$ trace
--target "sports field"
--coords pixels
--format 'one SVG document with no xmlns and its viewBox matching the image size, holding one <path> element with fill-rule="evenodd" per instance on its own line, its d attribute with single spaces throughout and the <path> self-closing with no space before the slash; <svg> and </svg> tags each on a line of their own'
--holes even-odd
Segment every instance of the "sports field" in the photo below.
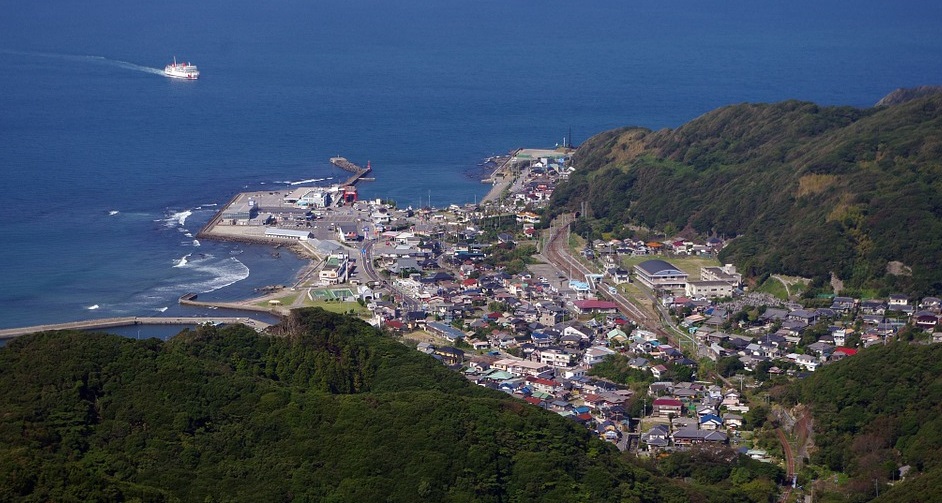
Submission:
<svg viewBox="0 0 942 503">
<path fill-rule="evenodd" d="M 351 298 L 355 296 L 355 293 L 349 288 L 338 288 L 334 289 L 311 289 L 311 295 L 318 300 L 331 301 L 338 301 L 347 298 Z"/>
</svg>

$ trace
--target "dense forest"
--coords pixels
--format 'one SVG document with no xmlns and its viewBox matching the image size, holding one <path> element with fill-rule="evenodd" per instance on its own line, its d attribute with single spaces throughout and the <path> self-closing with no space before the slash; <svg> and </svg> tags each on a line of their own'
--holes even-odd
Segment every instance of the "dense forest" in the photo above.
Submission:
<svg viewBox="0 0 942 503">
<path fill-rule="evenodd" d="M 883 106 L 867 109 L 820 106 L 802 101 L 728 106 L 712 111 L 674 130 L 652 131 L 636 127 L 605 132 L 586 141 L 575 153 L 573 176 L 555 191 L 549 216 L 586 207 L 588 231 L 597 236 L 631 237 L 641 227 L 663 233 L 668 239 L 678 235 L 716 236 L 732 240 L 721 254 L 722 261 L 735 263 L 750 276 L 779 273 L 815 278 L 818 285 L 828 285 L 833 274 L 851 292 L 942 294 L 942 270 L 934 263 L 942 253 L 942 93 L 897 93 Z"/>
<path fill-rule="evenodd" d="M 714 480 L 735 467 L 726 462 L 707 472 L 692 466 L 687 458 L 670 463 L 667 475 L 692 476 L 698 481 L 687 485 L 637 463 L 578 424 L 499 392 L 473 385 L 429 356 L 413 350 L 354 318 L 309 309 L 294 312 L 271 336 L 261 336 L 246 327 L 204 327 L 178 335 L 167 342 L 79 332 L 40 333 L 13 340 L 0 353 L 0 501 L 708 501 L 766 501 L 775 490 L 776 473 L 740 461 L 736 481 Z"/>
<path fill-rule="evenodd" d="M 814 448 L 810 461 L 849 476 L 849 481 L 838 487 L 830 487 L 832 495 L 823 501 L 867 501 L 880 493 L 883 501 L 942 501 L 942 421 L 942 344 L 926 345 L 900 342 L 863 350 L 854 357 L 822 368 L 804 381 L 792 384 L 792 397 L 811 407 L 814 419 Z M 899 468 L 909 466 L 907 479 L 902 483 Z"/>
</svg>

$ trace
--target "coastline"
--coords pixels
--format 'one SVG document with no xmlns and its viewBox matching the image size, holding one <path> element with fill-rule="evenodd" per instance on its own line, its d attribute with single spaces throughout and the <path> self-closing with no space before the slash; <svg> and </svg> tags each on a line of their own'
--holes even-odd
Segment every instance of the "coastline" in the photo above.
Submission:
<svg viewBox="0 0 942 503">
<path fill-rule="evenodd" d="M 361 226 L 358 222 L 369 221 L 370 214 L 355 203 L 326 208 L 325 216 L 306 220 L 302 217 L 309 214 L 308 209 L 286 201 L 287 196 L 298 189 L 269 191 L 259 190 L 234 194 L 201 228 L 194 237 L 220 242 L 241 243 L 264 246 L 272 250 L 272 255 L 277 257 L 281 249 L 288 250 L 304 262 L 294 270 L 292 283 L 288 285 L 266 285 L 255 289 L 256 295 L 238 296 L 233 298 L 209 300 L 188 298 L 189 294 L 182 294 L 176 305 L 191 308 L 221 309 L 263 313 L 278 317 L 285 317 L 291 309 L 306 305 L 310 288 L 319 287 L 316 276 L 330 254 L 341 249 L 350 257 L 358 257 L 360 244 L 351 249 L 337 233 L 342 224 Z M 485 181 L 490 180 L 492 185 L 480 204 L 491 204 L 496 202 L 521 179 L 523 173 L 513 168 L 522 161 L 516 156 L 526 150 L 520 147 L 501 157 L 501 162 Z M 250 212 L 266 218 L 249 218 L 238 223 L 232 215 L 247 208 L 253 208 Z M 274 237 L 265 231 L 276 229 L 308 235 L 302 238 L 292 237 Z M 266 222 L 270 219 L 278 224 L 259 224 L 260 220 Z M 525 152 L 549 152 L 553 151 L 532 149 Z M 285 298 L 292 298 L 289 304 L 280 304 Z M 327 190 L 323 187 L 308 187 L 312 190 Z M 92 319 L 69 323 L 89 323 Z M 375 227 L 371 232 L 378 235 Z"/>
</svg>

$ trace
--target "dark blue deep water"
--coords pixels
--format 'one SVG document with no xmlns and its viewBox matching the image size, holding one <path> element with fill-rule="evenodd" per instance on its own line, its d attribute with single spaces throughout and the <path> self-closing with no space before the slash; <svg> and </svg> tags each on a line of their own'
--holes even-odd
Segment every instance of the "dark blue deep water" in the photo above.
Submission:
<svg viewBox="0 0 942 503">
<path fill-rule="evenodd" d="M 327 164 L 337 154 L 374 166 L 377 181 L 362 187 L 364 195 L 388 197 L 408 206 L 430 196 L 434 204 L 472 202 L 488 188 L 467 174 L 485 157 L 521 146 L 547 147 L 561 142 L 571 126 L 576 143 L 597 132 L 619 126 L 674 127 L 723 104 L 791 99 L 867 107 L 897 87 L 942 83 L 942 9 L 938 2 L 815 2 L 800 0 L 770 6 L 761 2 L 492 0 L 456 1 L 171 1 L 0 1 L 0 198 L 0 327 L 129 314 L 179 311 L 174 299 L 191 290 L 216 298 L 238 298 L 258 286 L 290 281 L 301 261 L 263 248 L 194 241 L 192 236 L 220 204 L 242 189 L 282 186 L 285 181 L 344 175 Z M 199 64 L 203 77 L 197 82 L 173 81 L 155 73 L 174 57 Z"/>
</svg>

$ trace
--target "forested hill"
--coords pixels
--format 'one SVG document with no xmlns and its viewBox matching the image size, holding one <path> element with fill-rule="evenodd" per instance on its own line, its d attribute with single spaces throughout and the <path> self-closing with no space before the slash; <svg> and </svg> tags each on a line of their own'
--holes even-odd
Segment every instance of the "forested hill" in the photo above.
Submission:
<svg viewBox="0 0 942 503">
<path fill-rule="evenodd" d="M 829 280 L 832 273 L 849 288 L 928 294 L 942 293 L 942 268 L 937 267 L 937 257 L 942 256 L 942 94 L 932 94 L 889 106 L 866 109 L 823 107 L 798 100 L 772 104 L 742 104 L 717 109 L 673 130 L 652 131 L 635 127 L 609 131 L 591 138 L 577 150 L 574 160 L 576 172 L 554 192 L 551 213 L 579 209 L 585 201 L 593 230 L 628 237 L 634 224 L 665 232 L 670 237 L 678 233 L 735 238 L 722 253 L 722 260 L 735 263 L 750 275 L 781 273 Z"/>
<path fill-rule="evenodd" d="M 800 401 L 812 407 L 815 435 L 811 461 L 848 475 L 847 481 L 837 486 L 822 476 L 816 491 L 841 494 L 840 498 L 823 501 L 867 501 L 880 492 L 883 501 L 942 501 L 942 382 L 942 345 L 898 343 L 870 348 L 840 362 L 824 366 L 804 381 L 793 383 L 792 388 Z M 899 468 L 908 466 L 908 477 L 901 483 Z"/>
<path fill-rule="evenodd" d="M 281 337 L 261 337 L 246 327 L 206 328 L 182 334 L 166 342 L 78 332 L 43 333 L 19 338 L 0 350 L 0 501 L 516 501 L 749 501 L 732 486 L 697 488 L 667 479 L 633 465 L 614 448 L 575 423 L 511 397 L 473 385 L 431 358 L 384 336 L 362 322 L 315 309 L 296 312 L 280 327 Z"/>
</svg>

